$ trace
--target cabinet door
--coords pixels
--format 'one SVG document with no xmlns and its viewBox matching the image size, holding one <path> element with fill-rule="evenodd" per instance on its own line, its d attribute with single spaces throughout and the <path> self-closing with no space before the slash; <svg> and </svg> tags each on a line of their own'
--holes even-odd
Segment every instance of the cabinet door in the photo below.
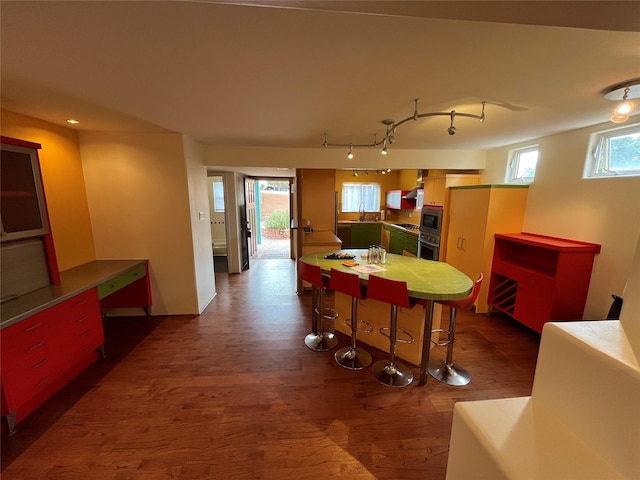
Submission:
<svg viewBox="0 0 640 480">
<path fill-rule="evenodd" d="M 1 145 L 0 178 L 0 189 L 2 193 L 2 201 L 0 205 L 2 232 L 1 241 L 40 236 L 49 232 L 37 152 L 35 148 L 8 144 L 3 141 Z"/>
<path fill-rule="evenodd" d="M 391 230 L 390 235 L 389 252 L 395 254 L 401 255 L 404 247 L 404 240 L 401 232 L 395 230 Z"/>
<path fill-rule="evenodd" d="M 400 209 L 401 197 L 401 190 L 394 190 L 386 192 L 386 207 L 390 209 Z"/>
<path fill-rule="evenodd" d="M 351 231 L 351 248 L 367 248 L 372 245 L 378 245 L 381 241 L 381 228 L 380 224 L 353 224 Z"/>
<path fill-rule="evenodd" d="M 1 349 L 2 371 L 2 382 L 8 410 L 13 411 L 33 396 L 37 394 L 39 390 L 51 382 L 55 375 L 56 364 L 55 351 L 51 343 L 51 335 L 53 331 L 51 327 L 51 316 L 45 311 L 4 329 L 0 338 Z"/>
<path fill-rule="evenodd" d="M 404 237 L 403 242 L 403 251 L 406 251 L 413 255 L 417 257 L 418 247 L 418 237 L 410 234 L 403 234 Z"/>
<path fill-rule="evenodd" d="M 489 189 L 460 189 L 462 190 L 452 190 L 449 222 L 449 231 L 447 241 L 447 262 L 460 270 L 471 278 L 477 278 L 482 269 L 482 262 L 485 243 Z"/>
</svg>

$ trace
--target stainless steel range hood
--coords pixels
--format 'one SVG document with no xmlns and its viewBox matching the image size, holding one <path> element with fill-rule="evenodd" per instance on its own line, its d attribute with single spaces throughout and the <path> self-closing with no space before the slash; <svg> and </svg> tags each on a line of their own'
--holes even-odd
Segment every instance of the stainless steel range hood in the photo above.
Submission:
<svg viewBox="0 0 640 480">
<path fill-rule="evenodd" d="M 416 199 L 418 194 L 418 190 L 422 189 L 424 188 L 423 177 L 423 170 L 418 170 L 417 173 L 417 178 L 416 187 L 411 190 L 406 194 L 402 197 L 408 200 L 412 200 Z"/>
</svg>

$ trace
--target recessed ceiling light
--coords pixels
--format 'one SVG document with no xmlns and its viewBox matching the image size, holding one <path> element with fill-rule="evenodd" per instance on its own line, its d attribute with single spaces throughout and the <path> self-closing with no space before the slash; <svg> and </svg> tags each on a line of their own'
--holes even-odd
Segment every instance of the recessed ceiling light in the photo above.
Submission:
<svg viewBox="0 0 640 480">
<path fill-rule="evenodd" d="M 66 119 L 67 123 L 74 125 L 76 125 L 80 123 L 78 120 L 72 119 Z"/>
</svg>

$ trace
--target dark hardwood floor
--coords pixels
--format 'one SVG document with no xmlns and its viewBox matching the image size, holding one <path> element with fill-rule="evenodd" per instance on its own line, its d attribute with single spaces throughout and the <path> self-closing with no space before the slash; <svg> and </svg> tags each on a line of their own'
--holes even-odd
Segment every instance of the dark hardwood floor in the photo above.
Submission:
<svg viewBox="0 0 640 480">
<path fill-rule="evenodd" d="M 540 336 L 507 318 L 460 312 L 454 359 L 472 373 L 472 382 L 466 387 L 449 387 L 430 378 L 427 385 L 396 389 L 380 385 L 368 370 L 353 372 L 336 365 L 332 353 L 316 353 L 304 347 L 303 338 L 310 328 L 310 294 L 295 295 L 295 263 L 290 260 L 259 260 L 241 275 L 216 274 L 217 296 L 201 316 L 111 318 L 105 323 L 107 358 L 97 362 L 20 424 L 14 437 L 2 437 L 2 480 L 81 479 L 319 479 L 345 477 L 352 479 L 444 479 L 454 402 L 530 395 Z M 386 357 L 386 353 L 369 348 L 375 359 Z M 340 336 L 342 346 L 349 342 L 346 336 Z M 433 353 L 444 357 L 444 348 Z"/>
</svg>

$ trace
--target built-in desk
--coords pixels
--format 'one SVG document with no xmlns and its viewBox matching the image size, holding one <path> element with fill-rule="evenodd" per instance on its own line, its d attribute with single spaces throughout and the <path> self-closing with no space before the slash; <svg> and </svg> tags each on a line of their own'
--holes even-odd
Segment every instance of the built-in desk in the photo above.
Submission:
<svg viewBox="0 0 640 480">
<path fill-rule="evenodd" d="M 388 279 L 406 281 L 410 297 L 425 300 L 424 313 L 420 307 L 400 312 L 398 319 L 399 326 L 411 332 L 416 341 L 413 345 L 398 345 L 397 356 L 420 366 L 420 384 L 425 384 L 427 379 L 427 368 L 431 343 L 427 333 L 439 326 L 439 309 L 436 313 L 434 301 L 459 299 L 468 295 L 473 287 L 473 281 L 460 271 L 445 263 L 392 254 L 388 254 L 386 264 L 381 265 L 385 270 L 374 274 Z M 379 334 L 379 327 L 389 325 L 389 305 L 368 299 L 363 302 L 369 307 L 359 309 L 359 316 L 374 324 L 374 331 L 368 336 L 364 334 L 359 335 L 358 340 L 388 351 L 388 338 Z M 325 275 L 329 275 L 332 268 L 344 271 L 354 271 L 342 265 L 342 261 L 324 258 L 333 251 L 311 253 L 302 257 L 300 261 L 313 265 L 319 265 Z M 336 306 L 339 316 L 336 322 L 336 329 L 350 336 L 350 329 L 342 324 L 341 320 L 350 316 L 350 298 L 336 292 Z M 368 250 L 347 249 L 339 251 L 356 255 L 355 260 L 366 265 L 366 260 L 361 259 L 361 254 Z M 368 282 L 369 273 L 359 273 L 361 281 L 365 286 Z"/>
<path fill-rule="evenodd" d="M 9 433 L 13 433 L 15 425 L 104 353 L 104 333 L 102 325 L 102 313 L 106 308 L 125 307 L 142 307 L 147 313 L 151 303 L 151 296 L 147 260 L 97 260 L 60 272 L 60 282 L 9 300 L 2 304 L 0 325 L 1 413 L 5 420 Z"/>
</svg>

